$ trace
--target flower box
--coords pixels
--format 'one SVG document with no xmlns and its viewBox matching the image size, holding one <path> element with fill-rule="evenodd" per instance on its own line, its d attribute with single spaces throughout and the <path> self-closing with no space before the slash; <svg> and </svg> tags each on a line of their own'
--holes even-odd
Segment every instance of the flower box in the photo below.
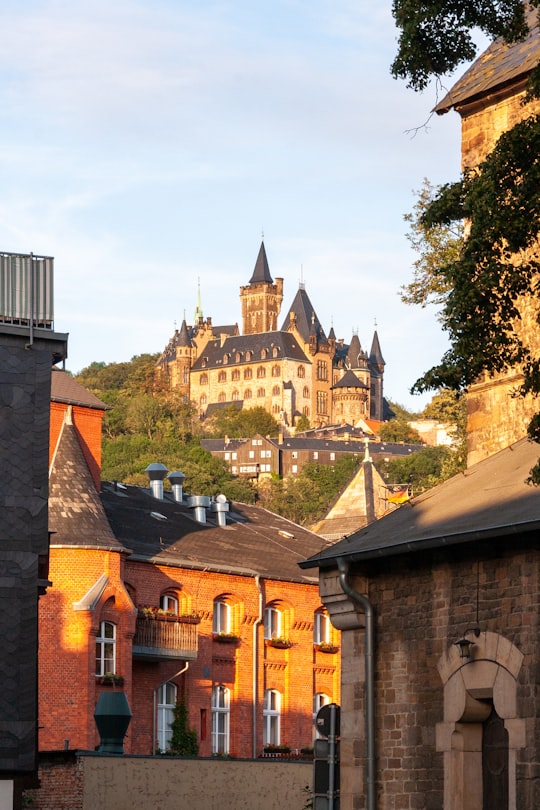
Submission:
<svg viewBox="0 0 540 810">
<path fill-rule="evenodd" d="M 335 645 L 328 643 L 314 644 L 315 651 L 316 650 L 323 653 L 331 654 L 335 654 L 339 651 L 339 647 Z"/>
<path fill-rule="evenodd" d="M 213 640 L 217 642 L 222 643 L 234 644 L 239 642 L 239 637 L 233 634 L 227 633 L 213 633 L 212 636 Z"/>
<path fill-rule="evenodd" d="M 192 624 L 197 624 L 200 622 L 200 618 L 196 613 L 179 615 L 171 611 L 151 606 L 147 606 L 138 609 L 138 616 L 150 620 L 174 622 Z"/>
<path fill-rule="evenodd" d="M 124 676 L 112 673 L 107 673 L 104 675 L 98 677 L 97 681 L 100 685 L 107 686 L 111 686 L 115 687 L 124 685 Z"/>
<path fill-rule="evenodd" d="M 271 639 L 266 639 L 265 642 L 266 646 L 275 648 L 280 649 L 288 649 L 292 647 L 292 643 L 289 639 L 285 638 L 273 638 Z"/>
</svg>

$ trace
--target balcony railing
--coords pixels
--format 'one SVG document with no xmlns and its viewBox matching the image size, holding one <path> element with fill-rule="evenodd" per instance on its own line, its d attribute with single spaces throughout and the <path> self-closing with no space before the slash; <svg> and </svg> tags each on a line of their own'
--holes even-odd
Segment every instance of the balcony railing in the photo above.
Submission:
<svg viewBox="0 0 540 810">
<path fill-rule="evenodd" d="M 161 620 L 146 616 L 138 615 L 136 623 L 136 630 L 133 642 L 133 657 L 160 660 L 175 659 L 184 660 L 196 660 L 198 651 L 198 629 L 197 624 L 184 622 L 181 618 Z"/>
</svg>

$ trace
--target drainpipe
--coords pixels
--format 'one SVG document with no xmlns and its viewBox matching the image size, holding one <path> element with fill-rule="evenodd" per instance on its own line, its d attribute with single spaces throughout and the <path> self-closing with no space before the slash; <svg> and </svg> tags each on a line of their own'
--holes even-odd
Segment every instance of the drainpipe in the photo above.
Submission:
<svg viewBox="0 0 540 810">
<path fill-rule="evenodd" d="M 365 660 L 366 700 L 365 721 L 366 755 L 367 810 L 375 810 L 376 806 L 375 799 L 375 754 L 374 691 L 374 618 L 373 607 L 367 596 L 359 593 L 348 582 L 349 565 L 341 556 L 337 561 L 340 585 L 343 591 L 351 600 L 362 608 L 365 614 L 366 633 L 365 638 Z"/>
<path fill-rule="evenodd" d="M 253 705 L 252 728 L 252 755 L 255 760 L 257 756 L 257 726 L 258 704 L 258 629 L 263 620 L 263 594 L 260 582 L 260 574 L 255 574 L 255 582 L 258 592 L 259 612 L 253 628 L 253 659 L 252 668 L 253 672 L 252 676 L 253 680 L 252 685 Z"/>
<path fill-rule="evenodd" d="M 156 729 L 157 707 L 157 692 L 163 685 L 178 677 L 185 672 L 186 672 L 189 667 L 189 661 L 187 661 L 182 669 L 156 686 L 153 691 L 153 710 L 152 733 L 152 754 L 154 757 L 156 750 Z"/>
</svg>

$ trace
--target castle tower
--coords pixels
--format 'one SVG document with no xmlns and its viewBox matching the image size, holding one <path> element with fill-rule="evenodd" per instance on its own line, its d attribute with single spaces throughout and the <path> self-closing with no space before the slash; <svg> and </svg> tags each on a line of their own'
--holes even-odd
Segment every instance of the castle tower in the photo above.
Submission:
<svg viewBox="0 0 540 810">
<path fill-rule="evenodd" d="M 370 417 L 375 420 L 383 421 L 384 417 L 383 413 L 384 409 L 383 404 L 383 383 L 385 364 L 381 350 L 377 331 L 375 330 L 369 355 L 368 366 L 370 373 Z"/>
<path fill-rule="evenodd" d="M 277 322 L 283 297 L 283 278 L 276 278 L 275 284 L 270 274 L 264 243 L 262 241 L 253 273 L 248 285 L 240 288 L 240 297 L 242 309 L 242 331 L 243 335 L 276 331 L 278 327 Z"/>
</svg>

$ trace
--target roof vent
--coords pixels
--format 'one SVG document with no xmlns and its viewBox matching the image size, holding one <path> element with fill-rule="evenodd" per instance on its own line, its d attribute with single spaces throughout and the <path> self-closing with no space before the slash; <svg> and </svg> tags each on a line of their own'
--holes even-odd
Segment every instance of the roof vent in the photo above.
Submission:
<svg viewBox="0 0 540 810">
<path fill-rule="evenodd" d="M 167 477 L 171 485 L 174 500 L 181 503 L 183 499 L 183 483 L 185 479 L 185 475 L 179 471 L 175 471 L 169 473 Z"/>
<path fill-rule="evenodd" d="M 163 481 L 167 474 L 168 471 L 164 464 L 158 463 L 153 463 L 148 465 L 145 471 L 149 477 L 151 490 L 153 495 L 156 499 L 163 500 Z"/>
<path fill-rule="evenodd" d="M 192 495 L 187 498 L 187 504 L 188 508 L 196 510 L 194 516 L 196 521 L 203 524 L 206 524 L 206 509 L 210 507 L 211 501 L 210 496 Z"/>
<path fill-rule="evenodd" d="M 226 496 L 220 493 L 211 504 L 211 511 L 216 513 L 218 526 L 222 527 L 226 526 L 226 514 L 229 510 L 229 504 L 228 500 Z"/>
</svg>

